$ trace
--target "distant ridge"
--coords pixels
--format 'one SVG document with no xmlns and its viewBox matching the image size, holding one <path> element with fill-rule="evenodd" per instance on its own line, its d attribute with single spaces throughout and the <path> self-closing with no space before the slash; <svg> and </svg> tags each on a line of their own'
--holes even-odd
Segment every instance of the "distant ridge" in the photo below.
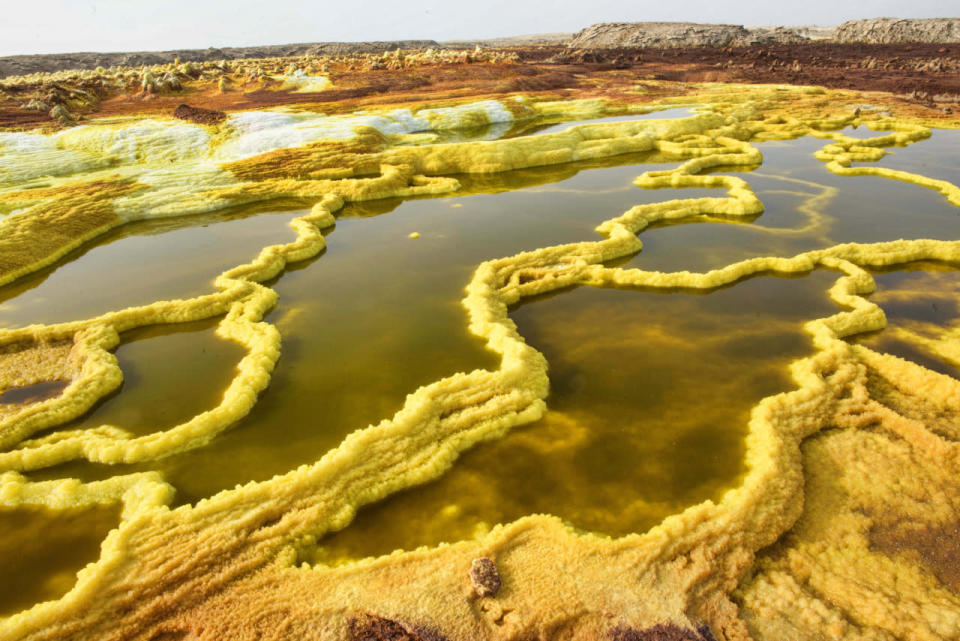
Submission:
<svg viewBox="0 0 960 641">
<path fill-rule="evenodd" d="M 597 23 L 575 34 L 568 46 L 573 49 L 629 48 L 654 48 L 659 49 L 706 46 L 724 47 L 729 46 L 796 44 L 813 41 L 831 41 L 843 43 L 899 44 L 912 42 L 927 43 L 960 43 L 960 18 L 899 19 L 895 18 L 874 18 L 847 22 L 837 27 L 807 26 L 783 27 L 779 26 L 745 27 L 740 25 L 704 24 L 679 22 Z"/>
<path fill-rule="evenodd" d="M 485 39 L 444 41 L 426 40 L 373 41 L 367 42 L 329 42 L 241 47 L 228 47 L 200 49 L 185 49 L 150 52 L 82 52 L 58 54 L 37 54 L 0 57 L 0 78 L 15 75 L 24 75 L 40 72 L 54 72 L 67 69 L 85 69 L 90 70 L 100 67 L 108 68 L 115 65 L 130 66 L 165 64 L 175 60 L 196 62 L 273 57 L 292 57 L 308 55 L 341 55 L 359 53 L 381 53 L 398 49 L 456 49 L 480 47 L 491 48 L 549 45 L 563 46 L 573 37 L 573 33 L 547 33 Z"/>
<path fill-rule="evenodd" d="M 118 65 L 134 67 L 169 63 L 175 60 L 199 62 L 224 60 L 315 55 L 341 55 L 361 53 L 381 53 L 398 49 L 444 49 L 552 46 L 566 46 L 572 49 L 630 48 L 663 48 L 797 44 L 808 42 L 859 42 L 879 44 L 893 44 L 911 42 L 936 43 L 960 43 L 960 18 L 901 19 L 895 18 L 875 18 L 847 22 L 839 27 L 819 26 L 750 26 L 677 22 L 601 23 L 592 25 L 576 33 L 548 33 L 484 39 L 443 41 L 417 40 L 354 42 L 332 42 L 140 52 L 41 54 L 0 57 L 0 77 L 75 69 L 107 68 Z"/>
<path fill-rule="evenodd" d="M 861 42 L 877 44 L 891 44 L 913 42 L 938 43 L 960 43 L 960 18 L 901 19 L 893 18 L 876 18 L 846 22 L 837 29 L 835 37 L 838 42 Z"/>
<path fill-rule="evenodd" d="M 486 39 L 441 41 L 441 45 L 448 48 L 467 48 L 477 46 L 494 48 L 495 47 L 531 46 L 550 45 L 565 45 L 574 37 L 574 33 L 546 33 Z"/>
<path fill-rule="evenodd" d="M 577 33 L 569 44 L 569 48 L 671 48 L 695 46 L 725 46 L 738 41 L 742 41 L 749 37 L 749 33 L 742 25 L 714 24 L 704 24 L 684 22 L 639 22 L 637 23 L 601 23 L 592 25 Z"/>
</svg>

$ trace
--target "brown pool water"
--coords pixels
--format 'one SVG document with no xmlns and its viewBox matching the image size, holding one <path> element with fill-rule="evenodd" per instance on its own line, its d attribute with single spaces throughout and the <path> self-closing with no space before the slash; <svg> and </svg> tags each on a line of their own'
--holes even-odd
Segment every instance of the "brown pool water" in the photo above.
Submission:
<svg viewBox="0 0 960 641">
<path fill-rule="evenodd" d="M 960 130 L 950 129 L 931 129 L 931 137 L 916 144 L 900 147 L 893 147 L 886 149 L 889 153 L 874 165 L 919 174 L 933 178 L 960 184 L 960 168 L 955 161 L 945 161 L 945 159 L 953 159 L 960 146 Z M 882 131 L 873 135 L 883 135 Z M 861 163 L 863 167 L 868 163 Z"/>
<path fill-rule="evenodd" d="M 214 335 L 220 318 L 196 322 L 145 327 L 121 334 L 121 343 L 115 352 L 124 377 L 122 387 L 100 402 L 81 418 L 65 425 L 63 429 L 86 429 L 106 425 L 120 427 L 135 436 L 141 436 L 173 427 L 219 404 L 223 393 L 235 375 L 235 366 L 247 352 L 242 346 Z"/>
<path fill-rule="evenodd" d="M 894 240 L 927 238 L 948 240 L 960 238 L 960 210 L 953 206 L 938 192 L 911 184 L 877 177 L 844 177 L 831 174 L 812 154 L 827 143 L 818 139 L 802 138 L 796 140 L 761 143 L 757 145 L 765 157 L 763 165 L 752 172 L 740 175 L 747 180 L 764 204 L 765 212 L 750 224 L 705 224 L 695 219 L 651 227 L 640 236 L 645 248 L 630 261 L 630 266 L 657 271 L 706 271 L 749 258 L 768 255 L 789 256 L 846 242 L 870 243 Z M 804 230 L 812 218 L 801 209 L 805 203 L 822 215 L 822 223 L 814 229 Z M 826 190 L 831 190 L 831 196 L 818 203 L 810 200 Z M 928 144 L 923 141 L 914 146 Z"/>
<path fill-rule="evenodd" d="M 101 542 L 120 521 L 119 507 L 98 507 L 80 510 L 54 511 L 39 507 L 12 509 L 0 507 L 0 616 L 9 615 L 40 602 L 59 598 L 71 589 L 76 581 L 76 573 L 99 556 Z"/>
<path fill-rule="evenodd" d="M 53 265 L 0 288 L 0 328 L 22 327 L 34 323 L 48 324 L 90 318 L 111 311 L 161 300 L 188 298 L 214 291 L 213 281 L 220 272 L 249 260 L 264 246 L 292 241 L 296 235 L 284 224 L 298 214 L 289 211 L 290 203 L 276 208 L 260 206 L 217 215 L 189 216 L 134 223 L 120 227 L 89 245 L 75 251 Z"/>
<path fill-rule="evenodd" d="M 870 298 L 883 309 L 888 323 L 888 329 L 855 337 L 855 341 L 872 349 L 904 358 L 930 369 L 960 379 L 960 366 L 945 359 L 928 345 L 917 341 L 917 337 L 936 338 L 940 329 L 960 326 L 960 266 L 933 262 L 915 262 L 872 272 L 878 289 Z"/>
<path fill-rule="evenodd" d="M 59 396 L 68 385 L 69 381 L 46 381 L 22 387 L 16 387 L 5 390 L 0 396 L 0 405 L 9 404 L 23 404 L 36 402 Z"/>
</svg>

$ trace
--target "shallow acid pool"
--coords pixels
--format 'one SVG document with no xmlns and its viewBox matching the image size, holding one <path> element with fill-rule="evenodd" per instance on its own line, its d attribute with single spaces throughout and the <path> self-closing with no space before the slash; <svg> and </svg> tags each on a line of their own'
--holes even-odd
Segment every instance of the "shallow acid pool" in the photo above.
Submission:
<svg viewBox="0 0 960 641">
<path fill-rule="evenodd" d="M 894 270 L 877 270 L 873 274 L 878 289 L 870 298 L 884 310 L 887 320 L 887 329 L 856 336 L 856 342 L 876 350 L 904 358 L 932 370 L 955 378 L 960 377 L 960 359 L 946 357 L 943 351 L 945 332 L 960 330 L 960 266 L 933 262 L 917 262 L 899 266 Z M 955 341 L 960 341 L 958 332 Z"/>
<path fill-rule="evenodd" d="M 578 528 L 618 536 L 645 530 L 691 504 L 721 497 L 743 474 L 743 442 L 751 408 L 764 397 L 793 389 L 786 364 L 811 353 L 812 345 L 800 326 L 811 313 L 824 317 L 838 310 L 825 293 L 839 275 L 831 272 L 816 272 L 795 278 L 759 277 L 711 292 L 665 292 L 583 288 L 525 301 L 510 314 L 523 336 L 549 359 L 551 386 L 547 415 L 536 423 L 515 429 L 503 439 L 474 447 L 441 479 L 399 494 L 361 511 L 352 525 L 320 542 L 313 561 L 335 562 L 468 538 L 486 533 L 491 526 L 536 513 L 556 514 Z"/>
<path fill-rule="evenodd" d="M 37 602 L 59 598 L 72 588 L 76 580 L 76 573 L 88 563 L 96 561 L 99 556 L 101 542 L 112 528 L 116 528 L 120 520 L 119 509 L 113 506 L 68 510 L 51 510 L 41 507 L 0 509 L 0 574 L 4 579 L 0 584 L 0 616 L 10 615 Z"/>
<path fill-rule="evenodd" d="M 509 311 L 520 335 L 547 358 L 551 385 L 546 416 L 498 440 L 473 446 L 443 477 L 360 510 L 354 522 L 303 552 L 304 560 L 333 563 L 482 535 L 495 525 L 535 513 L 555 514 L 578 529 L 616 536 L 642 532 L 691 505 L 720 498 L 744 476 L 744 441 L 751 410 L 763 398 L 795 389 L 788 364 L 815 353 L 804 323 L 842 311 L 826 295 L 841 273 L 820 269 L 797 275 L 767 273 L 708 291 L 575 287 L 524 300 Z M 547 246 L 601 239 L 594 227 L 639 204 L 727 194 L 717 189 L 641 189 L 632 183 L 640 173 L 678 166 L 653 152 L 490 175 L 459 175 L 460 191 L 440 197 L 378 200 L 348 205 L 336 214 L 336 225 L 324 231 L 328 249 L 311 260 L 295 263 L 268 284 L 280 298 L 266 318 L 283 336 L 282 354 L 268 386 L 251 412 L 205 447 L 142 464 L 112 466 L 73 462 L 27 473 L 32 481 L 71 477 L 89 481 L 137 471 L 156 470 L 177 489 L 176 503 L 192 503 L 250 481 L 261 481 L 318 460 L 352 432 L 392 417 L 416 389 L 459 372 L 500 367 L 499 357 L 469 331 L 463 291 L 481 262 Z M 765 158 L 760 168 L 715 171 L 745 178 L 765 205 L 762 216 L 744 218 L 694 216 L 642 231 L 643 250 L 614 262 L 619 266 L 659 272 L 704 272 L 756 256 L 790 256 L 843 243 L 925 238 L 960 239 L 960 213 L 937 192 L 884 178 L 834 176 L 812 154 L 828 141 L 807 138 L 757 144 Z M 0 289 L 0 323 L 8 327 L 82 319 L 132 305 L 209 293 L 218 272 L 249 260 L 265 246 L 293 239 L 286 222 L 307 211 L 288 204 L 231 214 L 130 225 L 45 270 Z M 112 425 L 139 436 L 168 429 L 218 404 L 245 350 L 215 334 L 217 320 L 152 327 L 123 333 L 116 355 L 125 378 L 122 388 L 79 419 L 46 432 Z M 919 265 L 876 275 L 879 302 L 891 321 L 947 322 L 957 311 L 899 306 L 895 297 L 883 303 L 882 292 L 906 284 L 916 289 L 942 287 L 939 267 Z M 886 331 L 855 340 L 954 376 L 957 369 Z M 114 287 L 94 287 L 108 275 L 118 274 Z M 896 168 L 922 168 L 923 159 Z"/>
<path fill-rule="evenodd" d="M 455 373 L 479 368 L 496 369 L 500 360 L 467 330 L 467 315 L 460 302 L 464 288 L 478 262 L 540 246 L 598 238 L 592 228 L 633 205 L 662 199 L 662 192 L 638 189 L 631 182 L 656 156 L 640 155 L 619 158 L 620 163 L 586 163 L 482 177 L 461 176 L 465 191 L 482 193 L 446 198 L 377 201 L 344 207 L 334 227 L 326 232 L 327 249 L 319 258 L 292 266 L 271 286 L 280 294 L 277 308 L 267 317 L 284 335 L 283 354 L 271 383 L 250 414 L 208 446 L 148 465 L 120 466 L 123 471 L 161 469 L 178 489 L 177 501 L 191 502 L 250 480 L 264 480 L 321 457 L 352 431 L 392 416 L 414 389 Z M 112 467 L 72 464 L 52 470 L 54 479 L 64 474 L 100 479 L 118 472 Z M 160 413 L 168 402 L 146 389 L 137 396 L 154 399 Z M 684 190 L 693 195 L 722 195 L 722 191 Z M 277 425 L 283 425 L 283 439 L 275 439 Z M 104 405 L 126 406 L 119 397 Z M 136 393 L 136 383 L 127 382 L 124 389 Z M 419 229 L 420 239 L 408 239 L 408 234 Z M 234 363 L 225 361 L 223 366 L 228 372 Z"/>
<path fill-rule="evenodd" d="M 89 318 L 123 308 L 147 304 L 160 300 L 188 298 L 214 291 L 213 280 L 220 273 L 251 258 L 264 246 L 292 241 L 295 235 L 285 224 L 296 214 L 264 207 L 247 207 L 231 213 L 180 217 L 128 224 L 110 232 L 93 243 L 73 252 L 52 266 L 30 274 L 0 289 L 0 327 L 20 327 L 35 323 L 49 324 Z"/>
</svg>

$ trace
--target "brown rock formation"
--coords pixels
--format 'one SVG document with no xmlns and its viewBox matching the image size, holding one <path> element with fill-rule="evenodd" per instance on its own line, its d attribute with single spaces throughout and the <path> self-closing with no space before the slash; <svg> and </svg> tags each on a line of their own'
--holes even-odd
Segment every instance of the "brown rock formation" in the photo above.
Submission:
<svg viewBox="0 0 960 641">
<path fill-rule="evenodd" d="M 861 42 L 879 44 L 891 44 L 911 42 L 938 43 L 960 43 L 960 18 L 903 19 L 891 18 L 875 18 L 847 22 L 838 27 L 834 38 L 840 42 Z"/>
<path fill-rule="evenodd" d="M 749 32 L 741 25 L 721 25 L 678 22 L 643 22 L 641 23 L 602 23 L 593 25 L 577 33 L 568 46 L 572 48 L 609 48 L 632 47 L 668 48 L 699 46 L 726 46 L 749 37 Z"/>
</svg>

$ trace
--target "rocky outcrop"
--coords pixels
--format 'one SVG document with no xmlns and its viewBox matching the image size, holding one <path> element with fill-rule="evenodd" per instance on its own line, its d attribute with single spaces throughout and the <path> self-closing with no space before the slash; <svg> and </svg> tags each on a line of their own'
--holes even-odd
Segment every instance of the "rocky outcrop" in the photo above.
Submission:
<svg viewBox="0 0 960 641">
<path fill-rule="evenodd" d="M 768 45 L 791 44 L 800 44 L 810 40 L 793 28 L 783 27 L 753 27 L 747 29 L 748 32 L 746 36 L 735 41 L 730 44 L 739 45 Z"/>
<path fill-rule="evenodd" d="M 839 42 L 860 42 L 878 44 L 887 44 L 913 42 L 934 43 L 960 43 L 960 18 L 903 19 L 891 18 L 874 18 L 843 23 L 836 31 L 835 40 Z"/>
<path fill-rule="evenodd" d="M 641 23 L 602 23 L 593 25 L 577 33 L 567 46 L 573 49 L 642 48 L 673 48 L 707 46 L 723 47 L 730 46 L 802 44 L 809 41 L 814 33 L 820 39 L 823 32 L 832 33 L 832 29 L 816 27 L 746 27 L 739 25 L 705 24 L 670 22 L 645 22 Z"/>
<path fill-rule="evenodd" d="M 877 44 L 893 44 L 914 42 L 929 43 L 960 43 L 960 18 L 901 19 L 893 18 L 874 18 L 847 22 L 834 30 L 828 27 L 746 27 L 735 25 L 659 22 L 623 23 L 602 23 L 593 25 L 577 33 L 568 46 L 573 49 L 642 48 L 670 48 L 708 46 L 783 45 L 801 44 L 809 41 L 830 39 L 842 43 L 859 42 Z"/>
<path fill-rule="evenodd" d="M 108 68 L 115 65 L 132 66 L 167 64 L 175 60 L 197 62 L 241 59 L 314 55 L 343 55 L 357 53 L 381 53 L 398 49 L 417 49 L 440 48 L 435 40 L 404 40 L 400 41 L 355 42 L 331 42 L 243 47 L 231 47 L 188 50 L 176 50 L 157 52 L 43 54 L 0 57 L 0 78 L 15 75 L 22 75 L 40 72 L 54 72 L 66 69 L 94 69 L 98 67 Z"/>
<path fill-rule="evenodd" d="M 791 26 L 789 29 L 806 38 L 812 40 L 829 40 L 833 38 L 837 27 L 835 26 L 807 25 L 802 26 Z M 752 26 L 747 28 L 752 31 Z"/>
<path fill-rule="evenodd" d="M 671 48 L 697 46 L 727 46 L 739 40 L 749 38 L 749 32 L 743 26 L 670 22 L 644 22 L 640 23 L 602 23 L 593 25 L 577 33 L 569 43 L 569 47 L 574 49 L 595 48 Z"/>
</svg>

